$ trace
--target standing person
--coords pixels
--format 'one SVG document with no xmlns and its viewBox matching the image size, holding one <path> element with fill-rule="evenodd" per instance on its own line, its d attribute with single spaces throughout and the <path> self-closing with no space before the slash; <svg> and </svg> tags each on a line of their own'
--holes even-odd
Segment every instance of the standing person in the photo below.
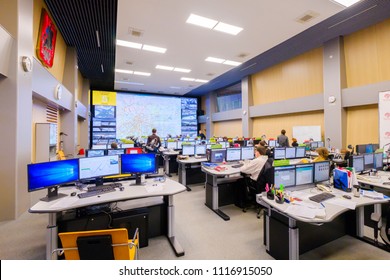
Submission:
<svg viewBox="0 0 390 280">
<path fill-rule="evenodd" d="M 203 130 L 199 130 L 199 134 L 200 140 L 206 140 L 206 135 L 201 131 Z"/>
<path fill-rule="evenodd" d="M 154 127 L 152 130 L 152 134 L 148 136 L 147 143 L 146 142 L 146 147 L 147 151 L 152 152 L 157 152 L 159 147 L 161 146 L 161 142 L 160 138 L 156 133 L 157 131 Z"/>
<path fill-rule="evenodd" d="M 289 140 L 287 136 L 286 135 L 285 136 L 286 132 L 283 128 L 281 131 L 281 133 L 277 138 L 277 143 L 278 143 L 280 147 L 289 147 Z"/>
</svg>

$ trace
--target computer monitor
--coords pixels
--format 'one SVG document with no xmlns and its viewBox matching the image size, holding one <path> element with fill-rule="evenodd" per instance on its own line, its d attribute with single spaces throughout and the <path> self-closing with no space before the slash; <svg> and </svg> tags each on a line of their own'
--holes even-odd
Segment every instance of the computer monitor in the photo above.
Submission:
<svg viewBox="0 0 390 280">
<path fill-rule="evenodd" d="M 364 170 L 364 156 L 362 155 L 352 155 L 354 156 L 350 156 L 349 161 L 349 165 L 355 169 L 355 172 L 363 172 Z"/>
<path fill-rule="evenodd" d="M 254 158 L 254 147 L 248 146 L 250 147 L 242 147 L 241 150 L 241 159 L 244 160 L 250 160 Z"/>
<path fill-rule="evenodd" d="M 314 183 L 322 182 L 324 181 L 328 181 L 330 178 L 330 161 L 321 161 L 319 162 L 315 162 L 314 165 Z"/>
<path fill-rule="evenodd" d="M 283 185 L 285 187 L 290 187 L 295 186 L 295 176 L 296 178 L 295 171 L 296 173 L 295 165 L 290 165 L 286 166 L 282 166 L 274 167 L 274 182 L 275 188 L 280 188 L 280 185 Z"/>
<path fill-rule="evenodd" d="M 374 153 L 374 168 L 377 170 L 381 170 L 383 167 L 383 156 L 382 152 L 377 152 L 379 153 Z"/>
<path fill-rule="evenodd" d="M 283 147 L 279 147 L 281 148 L 274 148 L 274 159 L 278 160 L 281 159 L 285 159 L 286 157 L 286 149 Z"/>
<path fill-rule="evenodd" d="M 355 151 L 357 154 L 361 154 L 366 153 L 366 145 L 359 144 L 361 145 L 356 145 L 355 150 Z"/>
<path fill-rule="evenodd" d="M 296 158 L 296 148 L 294 147 L 286 147 L 285 150 L 285 158 L 288 159 L 292 159 Z"/>
<path fill-rule="evenodd" d="M 48 193 L 47 197 L 40 199 L 46 201 L 58 198 L 65 195 L 58 195 L 58 187 L 64 184 L 77 181 L 79 178 L 79 159 L 67 159 L 69 160 L 64 160 L 30 164 L 27 165 L 28 192 L 39 191 L 37 190 L 48 189 Z"/>
<path fill-rule="evenodd" d="M 306 154 L 306 147 L 304 146 L 299 146 L 297 147 L 296 148 L 296 158 L 304 158 Z"/>
<path fill-rule="evenodd" d="M 317 147 L 319 148 L 320 147 L 324 147 L 324 142 L 320 141 L 317 141 Z"/>
<path fill-rule="evenodd" d="M 364 161 L 364 170 L 370 170 L 374 168 L 374 153 L 365 153 L 364 155 L 363 153 Z"/>
<path fill-rule="evenodd" d="M 237 161 L 241 160 L 241 148 L 230 148 L 226 149 L 226 161 Z"/>
<path fill-rule="evenodd" d="M 86 157 L 93 157 L 104 156 L 106 154 L 106 150 L 104 149 L 90 149 L 86 150 Z"/>
<path fill-rule="evenodd" d="M 196 145 L 195 148 L 195 154 L 198 155 L 205 155 L 206 153 L 206 145 Z"/>
<path fill-rule="evenodd" d="M 95 179 L 95 185 L 102 185 L 104 176 L 118 175 L 120 173 L 119 162 L 119 155 L 112 155 L 110 156 L 97 157 L 87 158 L 79 158 L 79 179 L 82 180 L 91 179 Z"/>
<path fill-rule="evenodd" d="M 213 163 L 220 163 L 224 161 L 226 157 L 226 149 L 211 149 L 210 152 L 210 157 L 209 161 Z"/>
<path fill-rule="evenodd" d="M 183 145 L 182 148 L 182 155 L 189 156 L 194 156 L 195 154 L 195 145 Z"/>
<path fill-rule="evenodd" d="M 296 175 L 295 184 L 298 185 L 311 184 L 313 183 L 314 171 L 314 165 L 313 163 L 309 163 L 307 164 L 300 164 L 296 165 Z"/>
<path fill-rule="evenodd" d="M 275 140 L 268 140 L 268 146 L 271 147 L 276 147 L 277 145 L 277 141 Z"/>
<path fill-rule="evenodd" d="M 177 145 L 176 149 L 180 149 L 178 150 L 182 149 L 182 145 L 183 141 L 177 141 Z"/>
<path fill-rule="evenodd" d="M 312 142 L 310 142 L 310 146 L 311 150 L 316 150 L 314 149 L 318 148 L 318 142 L 314 141 Z"/>
<path fill-rule="evenodd" d="M 167 148 L 170 149 L 176 150 L 177 148 L 177 142 L 167 142 Z"/>
<path fill-rule="evenodd" d="M 107 155 L 118 155 L 123 154 L 125 153 L 125 149 L 108 149 L 107 151 Z"/>
<path fill-rule="evenodd" d="M 158 173 L 158 162 L 156 159 L 156 154 L 152 153 L 142 154 L 125 154 L 121 155 L 121 174 L 134 174 L 136 177 L 136 181 L 134 185 L 141 185 L 141 175 L 144 174 Z"/>
<path fill-rule="evenodd" d="M 366 144 L 365 147 L 365 153 L 373 153 L 374 152 L 374 148 L 373 144 Z"/>
<path fill-rule="evenodd" d="M 214 144 L 206 144 L 206 149 L 211 149 L 211 146 Z"/>
</svg>

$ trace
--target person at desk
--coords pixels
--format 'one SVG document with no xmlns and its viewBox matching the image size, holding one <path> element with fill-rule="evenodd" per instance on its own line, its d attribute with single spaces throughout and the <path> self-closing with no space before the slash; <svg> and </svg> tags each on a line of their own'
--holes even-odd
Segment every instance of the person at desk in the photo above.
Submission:
<svg viewBox="0 0 390 280">
<path fill-rule="evenodd" d="M 277 143 L 278 143 L 280 147 L 289 147 L 289 141 L 288 137 L 284 134 L 286 134 L 286 130 L 282 129 L 281 132 L 281 133 L 277 138 Z"/>
<path fill-rule="evenodd" d="M 240 167 L 240 172 L 250 175 L 250 178 L 255 181 L 256 181 L 258 177 L 260 172 L 268 159 L 268 157 L 266 154 L 266 149 L 264 146 L 260 145 L 255 149 L 255 157 L 253 160 L 243 161 L 242 160 L 243 166 Z"/>
<path fill-rule="evenodd" d="M 146 145 L 146 150 L 149 152 L 157 152 L 159 147 L 161 146 L 161 142 L 160 138 L 157 134 L 156 135 L 157 131 L 154 127 L 152 130 L 152 134 L 148 136 L 147 142 Z"/>
<path fill-rule="evenodd" d="M 316 151 L 318 154 L 318 155 L 313 161 L 313 162 L 324 161 L 328 160 L 329 158 L 329 153 L 327 148 L 324 147 L 320 147 L 316 149 Z"/>
<path fill-rule="evenodd" d="M 111 146 L 111 149 L 118 149 L 118 144 L 116 142 L 112 142 L 110 146 Z"/>
<path fill-rule="evenodd" d="M 291 146 L 293 147 L 297 147 L 299 145 L 296 138 L 292 138 L 292 142 Z"/>
<path fill-rule="evenodd" d="M 206 140 L 206 135 L 201 131 L 203 130 L 199 130 L 199 134 L 200 140 Z"/>
<path fill-rule="evenodd" d="M 265 140 L 261 140 L 263 141 L 260 141 L 258 145 L 255 145 L 257 146 L 255 147 L 260 146 L 264 147 L 266 151 L 266 155 L 269 157 L 270 157 L 272 153 L 271 152 L 271 151 L 268 147 L 267 142 Z"/>
</svg>

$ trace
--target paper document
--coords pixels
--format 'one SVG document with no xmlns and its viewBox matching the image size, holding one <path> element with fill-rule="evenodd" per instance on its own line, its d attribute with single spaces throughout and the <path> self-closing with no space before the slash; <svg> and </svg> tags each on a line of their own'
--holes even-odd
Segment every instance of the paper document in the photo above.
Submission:
<svg viewBox="0 0 390 280">
<path fill-rule="evenodd" d="M 374 199 L 384 199 L 384 198 L 383 194 L 375 191 L 362 190 L 362 192 L 361 192 L 363 196 L 368 197 Z"/>
<path fill-rule="evenodd" d="M 295 204 L 297 205 L 293 204 L 288 206 L 285 212 L 290 215 L 298 216 L 309 219 L 312 219 L 316 217 L 320 218 L 324 218 L 326 216 L 325 209 L 323 208 L 311 208 L 301 205 Z"/>
<path fill-rule="evenodd" d="M 353 210 L 356 208 L 356 202 L 342 198 L 332 198 L 334 199 L 327 200 L 326 203 L 327 203 L 340 206 Z"/>
</svg>

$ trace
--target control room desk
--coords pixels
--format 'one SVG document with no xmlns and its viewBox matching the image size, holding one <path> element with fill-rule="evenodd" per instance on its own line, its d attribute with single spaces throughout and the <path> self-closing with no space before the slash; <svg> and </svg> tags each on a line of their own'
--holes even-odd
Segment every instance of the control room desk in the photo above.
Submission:
<svg viewBox="0 0 390 280">
<path fill-rule="evenodd" d="M 370 205 L 386 203 L 389 200 L 376 200 L 361 196 L 358 198 L 352 196 L 352 200 L 346 200 L 356 202 L 356 206 L 355 210 L 351 210 L 343 206 L 332 204 L 330 200 L 322 202 L 325 207 L 325 217 L 309 219 L 286 213 L 286 210 L 290 204 L 285 203 L 279 204 L 274 200 L 270 200 L 266 198 L 266 193 L 257 194 L 257 202 L 267 208 L 264 212 L 265 222 L 264 242 L 267 252 L 276 259 L 287 259 L 298 260 L 300 254 L 313 249 L 347 234 L 354 236 L 360 239 L 364 236 L 364 207 Z M 313 187 L 300 191 L 309 195 L 314 195 L 321 192 Z M 340 190 L 334 189 L 332 193 L 336 195 L 336 199 L 340 199 L 346 193 Z M 309 201 L 306 197 L 302 201 Z"/>
<path fill-rule="evenodd" d="M 190 157 L 186 159 L 177 159 L 178 164 L 179 164 L 178 168 L 179 176 L 179 183 L 183 184 L 187 189 L 187 191 L 191 191 L 191 188 L 187 185 L 194 184 L 205 183 L 205 175 L 201 170 L 201 163 L 207 161 L 207 157 L 200 158 Z"/>
<path fill-rule="evenodd" d="M 227 165 L 222 165 L 226 170 L 218 171 L 213 168 L 202 166 L 202 170 L 206 175 L 206 181 L 205 185 L 206 189 L 205 196 L 205 205 L 226 221 L 231 218 L 218 208 L 222 206 L 234 203 L 234 194 L 235 184 L 238 179 L 243 178 L 240 174 L 240 168 L 234 168 L 230 165 L 226 164 Z"/>
<path fill-rule="evenodd" d="M 162 154 L 162 156 L 164 160 L 164 171 L 166 175 L 170 177 L 172 176 L 171 173 L 178 173 L 178 164 L 176 160 L 176 158 L 180 153 L 177 151 L 163 151 Z"/>
<path fill-rule="evenodd" d="M 49 214 L 49 219 L 47 228 L 46 253 L 47 259 L 52 259 L 52 251 L 57 248 L 58 234 L 57 219 L 57 215 L 63 211 L 75 209 L 88 206 L 114 202 L 142 199 L 162 196 L 166 198 L 167 204 L 167 236 L 169 241 L 177 256 L 184 256 L 184 251 L 175 236 L 174 227 L 175 211 L 173 195 L 185 191 L 185 187 L 177 182 L 167 179 L 164 183 L 156 182 L 152 179 L 147 179 L 145 185 L 137 186 L 129 186 L 134 180 L 120 182 L 124 188 L 123 192 L 118 190 L 100 195 L 81 199 L 76 196 L 69 196 L 73 192 L 81 192 L 74 187 L 66 188 L 60 188 L 59 192 L 67 196 L 47 202 L 41 201 L 36 204 L 29 209 L 29 213 L 45 213 Z M 156 189 L 152 190 L 154 186 Z"/>
</svg>

